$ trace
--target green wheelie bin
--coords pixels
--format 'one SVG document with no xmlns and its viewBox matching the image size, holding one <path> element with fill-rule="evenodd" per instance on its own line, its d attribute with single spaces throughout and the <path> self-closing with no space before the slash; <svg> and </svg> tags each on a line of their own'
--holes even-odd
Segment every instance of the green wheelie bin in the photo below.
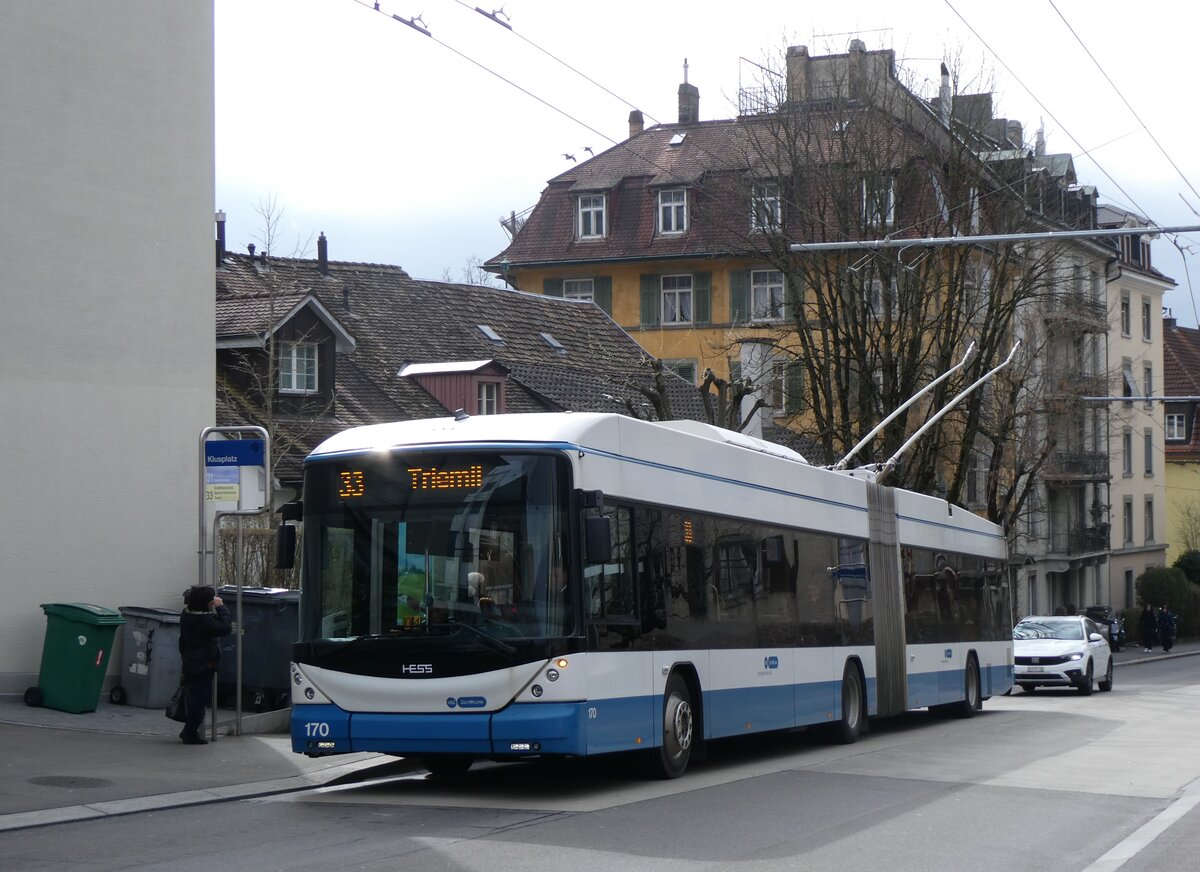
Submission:
<svg viewBox="0 0 1200 872">
<path fill-rule="evenodd" d="M 119 612 L 99 606 L 80 603 L 50 603 L 40 605 L 47 617 L 47 625 L 39 674 L 38 684 L 25 690 L 25 703 L 34 706 L 44 706 L 68 713 L 92 712 L 97 708 L 117 628 L 125 622 Z"/>
</svg>

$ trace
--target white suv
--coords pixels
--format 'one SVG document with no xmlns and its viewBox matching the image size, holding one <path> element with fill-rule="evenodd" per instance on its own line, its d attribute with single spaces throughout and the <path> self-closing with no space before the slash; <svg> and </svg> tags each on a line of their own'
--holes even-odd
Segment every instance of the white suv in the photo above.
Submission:
<svg viewBox="0 0 1200 872">
<path fill-rule="evenodd" d="M 1014 645 L 1015 681 L 1027 693 L 1038 687 L 1075 687 L 1083 694 L 1091 694 L 1096 682 L 1102 692 L 1111 690 L 1113 681 L 1113 664 L 1110 648 L 1098 625 L 1086 616 L 1029 616 L 1019 622 L 1013 630 Z"/>
</svg>

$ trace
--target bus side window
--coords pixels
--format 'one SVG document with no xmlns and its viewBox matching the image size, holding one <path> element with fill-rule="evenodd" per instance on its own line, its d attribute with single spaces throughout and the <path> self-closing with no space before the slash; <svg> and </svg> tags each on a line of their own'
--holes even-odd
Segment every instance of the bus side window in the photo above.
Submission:
<svg viewBox="0 0 1200 872">
<path fill-rule="evenodd" d="M 585 565 L 584 572 L 587 612 L 589 618 L 628 621 L 636 619 L 636 609 L 631 532 L 631 514 L 629 508 L 606 506 L 605 508 L 587 510 L 588 517 L 600 515 L 609 519 L 611 526 L 611 554 L 609 560 L 601 564 Z"/>
</svg>

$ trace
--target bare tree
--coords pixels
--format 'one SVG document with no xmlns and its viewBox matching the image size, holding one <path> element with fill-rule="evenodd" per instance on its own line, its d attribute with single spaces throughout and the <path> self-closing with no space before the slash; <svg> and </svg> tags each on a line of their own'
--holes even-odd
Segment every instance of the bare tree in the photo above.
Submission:
<svg viewBox="0 0 1200 872">
<path fill-rule="evenodd" d="M 919 98 L 892 73 L 890 53 L 852 51 L 817 68 L 800 56 L 764 69 L 755 112 L 739 117 L 739 136 L 706 180 L 697 210 L 725 229 L 748 268 L 733 279 L 732 295 L 743 326 L 729 338 L 729 354 L 744 359 L 747 340 L 767 349 L 748 376 L 757 383 L 794 381 L 771 397 L 776 418 L 815 442 L 829 459 L 841 457 L 873 426 L 961 357 L 971 343 L 976 351 L 966 366 L 888 426 L 864 452 L 862 462 L 883 461 L 948 400 L 1006 358 L 1017 338 L 1024 344 L 1015 364 L 941 420 L 894 472 L 892 483 L 980 506 L 991 519 L 1012 528 L 1034 494 L 1037 476 L 1082 415 L 1064 378 L 1096 373 L 1094 348 L 1089 366 L 1054 369 L 1046 364 L 1060 348 L 1072 349 L 1104 320 L 1103 308 L 1084 298 L 1065 246 L 1006 242 L 955 247 L 921 246 L 916 240 L 934 237 L 1037 231 L 1087 221 L 1087 209 L 1060 195 L 1029 153 L 1008 140 L 1008 124 L 992 116 L 990 95 L 963 95 L 953 86 L 932 104 Z M 794 253 L 792 242 L 836 242 L 910 237 L 915 243 L 905 248 Z M 1062 300 L 1081 299 L 1079 312 L 1062 312 Z"/>
</svg>

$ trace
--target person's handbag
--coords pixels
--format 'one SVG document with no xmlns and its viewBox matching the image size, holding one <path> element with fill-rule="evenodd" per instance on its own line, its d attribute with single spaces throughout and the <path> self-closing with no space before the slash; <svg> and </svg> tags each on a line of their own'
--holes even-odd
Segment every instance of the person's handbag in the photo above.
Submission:
<svg viewBox="0 0 1200 872">
<path fill-rule="evenodd" d="M 165 715 L 170 719 L 181 723 L 186 722 L 187 716 L 187 692 L 182 682 L 165 705 Z"/>
</svg>

